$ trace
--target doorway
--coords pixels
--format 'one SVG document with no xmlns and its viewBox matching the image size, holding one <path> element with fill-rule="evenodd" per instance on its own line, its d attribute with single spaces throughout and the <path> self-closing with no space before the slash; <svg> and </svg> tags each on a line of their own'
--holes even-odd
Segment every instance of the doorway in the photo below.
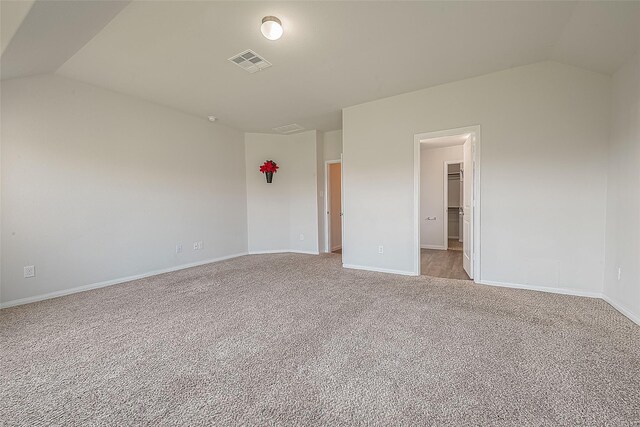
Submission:
<svg viewBox="0 0 640 427">
<path fill-rule="evenodd" d="M 325 244 L 326 252 L 342 254 L 342 230 L 343 226 L 342 221 L 343 217 L 342 210 L 342 164 L 341 160 L 325 161 L 325 204 L 326 208 L 325 221 Z"/>
<path fill-rule="evenodd" d="M 447 245 L 445 249 L 455 251 L 463 251 L 463 210 L 462 201 L 464 177 L 462 173 L 463 169 L 463 162 L 457 162 L 451 163 L 447 161 L 446 168 L 446 179 L 443 180 L 446 186 L 444 193 L 446 198 L 444 204 L 445 210 L 443 214 L 446 229 L 445 232 Z"/>
<path fill-rule="evenodd" d="M 423 274 L 438 277 L 480 280 L 480 243 L 479 178 L 480 130 L 478 126 L 415 135 L 414 168 L 415 233 L 416 247 L 416 275 Z"/>
</svg>

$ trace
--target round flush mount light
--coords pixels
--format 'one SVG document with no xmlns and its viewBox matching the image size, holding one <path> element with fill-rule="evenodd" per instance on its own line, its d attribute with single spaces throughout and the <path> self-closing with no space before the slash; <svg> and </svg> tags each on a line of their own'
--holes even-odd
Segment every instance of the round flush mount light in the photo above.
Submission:
<svg viewBox="0 0 640 427">
<path fill-rule="evenodd" d="M 283 33 L 283 29 L 281 21 L 277 17 L 273 16 L 267 16 L 262 19 L 261 31 L 265 38 L 273 41 L 279 39 Z"/>
<path fill-rule="evenodd" d="M 208 116 L 207 117 L 210 122 L 215 122 L 217 119 L 217 117 L 212 115 L 210 115 Z"/>
</svg>

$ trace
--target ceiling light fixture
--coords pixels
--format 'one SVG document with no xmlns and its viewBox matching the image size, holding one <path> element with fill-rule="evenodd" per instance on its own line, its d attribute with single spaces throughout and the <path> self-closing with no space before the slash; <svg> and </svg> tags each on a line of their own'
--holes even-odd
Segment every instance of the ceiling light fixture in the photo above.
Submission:
<svg viewBox="0 0 640 427">
<path fill-rule="evenodd" d="M 217 119 L 217 117 L 212 115 L 210 115 L 207 117 L 210 122 L 215 122 Z"/>
<path fill-rule="evenodd" d="M 273 16 L 267 16 L 262 19 L 261 31 L 265 38 L 273 41 L 279 39 L 283 33 L 283 29 L 281 21 L 277 17 Z"/>
</svg>

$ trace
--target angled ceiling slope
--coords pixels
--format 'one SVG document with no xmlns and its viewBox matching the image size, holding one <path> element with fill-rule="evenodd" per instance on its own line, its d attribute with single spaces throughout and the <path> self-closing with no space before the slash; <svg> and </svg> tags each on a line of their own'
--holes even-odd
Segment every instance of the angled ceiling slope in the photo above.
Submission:
<svg viewBox="0 0 640 427">
<path fill-rule="evenodd" d="M 17 1 L 1 1 L 2 15 L 16 16 L 18 12 L 25 13 L 19 26 L 10 37 L 6 47 L 3 33 L 3 50 L 0 62 L 0 74 L 3 79 L 55 72 L 80 49 L 84 46 L 130 2 L 126 1 L 110 1 L 106 0 L 86 1 L 42 1 L 28 2 L 33 4 L 28 9 Z"/>
<path fill-rule="evenodd" d="M 94 25 L 103 29 L 85 40 L 82 48 L 68 40 L 65 52 L 46 62 L 40 69 L 57 69 L 58 74 L 172 107 L 202 117 L 214 114 L 225 124 L 246 131 L 269 132 L 282 125 L 297 123 L 307 129 L 333 130 L 341 128 L 341 108 L 398 94 L 544 60 L 556 60 L 602 73 L 613 73 L 636 51 L 640 42 L 640 2 L 264 2 L 171 2 L 132 2 L 113 17 Z M 15 49 L 7 59 L 7 71 L 20 72 L 17 59 L 33 50 L 27 44 L 17 45 L 19 32 L 42 38 L 38 31 L 48 25 L 30 23 L 31 16 L 41 4 L 39 0 L 14 38 L 8 49 Z M 260 72 L 247 73 L 227 59 L 248 49 L 254 50 L 268 59 L 272 66 Z M 285 35 L 276 42 L 265 39 L 260 32 L 261 18 L 273 14 L 282 20 Z M 81 2 L 62 2 L 57 7 L 82 8 Z M 66 56 L 71 56 L 63 65 L 59 60 Z"/>
</svg>

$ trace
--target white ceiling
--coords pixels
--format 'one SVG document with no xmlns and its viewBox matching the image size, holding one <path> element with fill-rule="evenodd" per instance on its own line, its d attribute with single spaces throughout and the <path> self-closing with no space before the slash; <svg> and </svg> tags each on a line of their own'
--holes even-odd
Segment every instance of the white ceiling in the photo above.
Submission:
<svg viewBox="0 0 640 427">
<path fill-rule="evenodd" d="M 23 1 L 5 1 L 1 3 L 0 12 L 0 29 L 1 51 L 3 54 L 11 39 L 19 27 L 33 5 L 33 0 L 25 0 Z"/>
<path fill-rule="evenodd" d="M 1 4 L 2 17 L 6 11 L 11 18 L 12 27 L 18 23 L 18 27 L 10 37 L 8 44 L 3 51 L 0 71 L 4 79 L 29 75 L 53 73 L 57 70 L 80 49 L 84 46 L 130 2 L 121 0 L 105 1 L 61 0 L 52 0 L 28 2 L 29 8 L 22 6 L 22 1 L 11 1 L 3 0 Z"/>
<path fill-rule="evenodd" d="M 422 150 L 427 150 L 431 149 L 449 147 L 463 145 L 471 135 L 468 133 L 458 135 L 430 138 L 420 140 Z"/>
<path fill-rule="evenodd" d="M 175 1 L 171 2 L 132 2 L 57 70 L 59 74 L 170 106 L 203 117 L 213 113 L 223 123 L 245 131 L 269 131 L 276 126 L 297 123 L 309 129 L 331 130 L 341 128 L 341 108 L 376 99 L 517 66 L 552 59 L 611 75 L 638 49 L 640 41 L 640 2 L 193 2 Z M 272 67 L 254 74 L 247 73 L 226 59 L 246 49 L 252 49 L 272 63 Z M 282 39 L 272 42 L 262 37 L 259 29 L 261 17 L 274 14 L 282 20 L 285 31 Z M 31 28 L 29 37 L 38 39 L 38 28 Z M 18 43 L 19 31 L 10 44 Z"/>
</svg>

